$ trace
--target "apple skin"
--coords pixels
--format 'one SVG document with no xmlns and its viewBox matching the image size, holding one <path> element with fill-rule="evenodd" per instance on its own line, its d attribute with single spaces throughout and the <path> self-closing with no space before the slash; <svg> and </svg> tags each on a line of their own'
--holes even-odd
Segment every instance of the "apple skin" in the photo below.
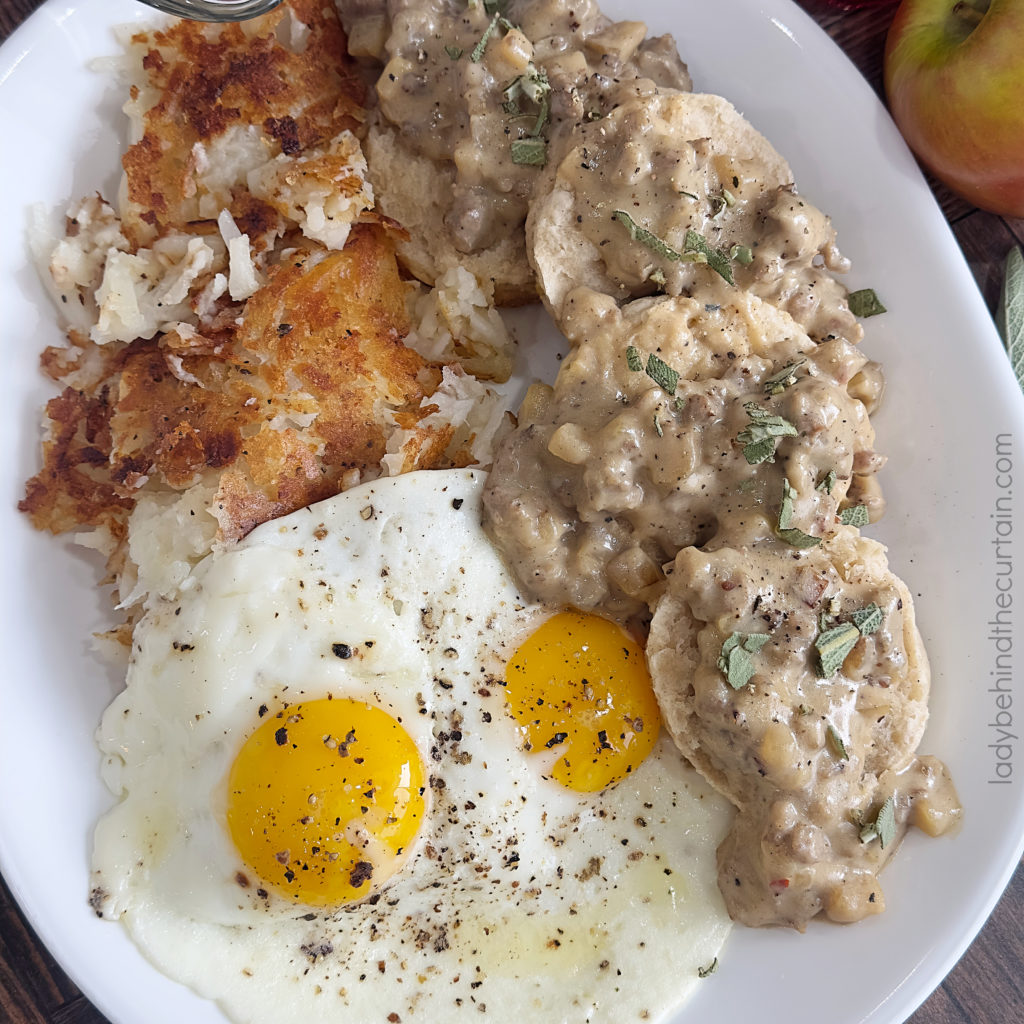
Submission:
<svg viewBox="0 0 1024 1024">
<path fill-rule="evenodd" d="M 981 10 L 954 12 L 958 0 L 903 0 L 889 29 L 884 56 L 884 81 L 891 112 L 907 143 L 933 174 L 972 204 L 1005 216 L 1024 217 L 1024 0 L 991 0 L 986 12 L 984 0 L 972 0 Z"/>
</svg>

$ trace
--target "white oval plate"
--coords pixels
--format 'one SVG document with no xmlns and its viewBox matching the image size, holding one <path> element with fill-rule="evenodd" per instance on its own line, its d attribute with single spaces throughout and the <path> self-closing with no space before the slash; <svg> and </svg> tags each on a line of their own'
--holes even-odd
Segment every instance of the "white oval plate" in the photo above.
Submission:
<svg viewBox="0 0 1024 1024">
<path fill-rule="evenodd" d="M 994 672 L 1024 679 L 1024 606 L 999 570 L 1024 565 L 1020 445 L 1024 444 L 1024 406 L 992 325 L 954 239 L 907 149 L 867 83 L 820 29 L 788 0 L 605 1 L 612 17 L 648 16 L 652 32 L 673 31 L 699 89 L 727 95 L 791 162 L 801 191 L 832 215 L 843 251 L 855 261 L 850 287 L 877 287 L 890 311 L 866 323 L 865 350 L 886 364 L 888 399 L 876 422 L 880 449 L 891 457 L 882 477 L 889 503 L 887 518 L 869 532 L 890 545 L 891 564 L 910 584 L 934 668 L 933 712 L 922 749 L 940 755 L 951 768 L 967 813 L 959 836 L 934 841 L 912 833 L 883 878 L 889 910 L 848 929 L 816 922 L 807 933 L 734 929 L 717 970 L 677 1019 L 728 1024 L 752 1017 L 816 1024 L 824 1017 L 873 1024 L 901 1022 L 919 1005 L 970 942 L 1003 890 L 1024 846 L 1024 751 L 1020 695 Z M 123 138 L 121 92 L 109 77 L 87 69 L 90 58 L 115 52 L 111 24 L 151 18 L 150 11 L 127 0 L 78 6 L 50 0 L 0 50 L 0 136 L 6 143 L 0 178 L 2 352 L 2 532 L 8 538 L 2 609 L 4 665 L 0 685 L 0 868 L 38 933 L 84 992 L 115 1024 L 224 1024 L 221 1012 L 148 966 L 120 928 L 93 918 L 86 901 L 91 828 L 110 801 L 99 780 L 92 730 L 121 680 L 89 650 L 89 634 L 109 623 L 106 594 L 97 587 L 98 563 L 69 541 L 36 534 L 14 507 L 37 466 L 39 410 L 52 391 L 37 369 L 40 348 L 61 341 L 53 311 L 28 258 L 24 232 L 29 204 L 40 202 L 59 217 L 68 201 L 97 189 L 114 197 Z"/>
</svg>

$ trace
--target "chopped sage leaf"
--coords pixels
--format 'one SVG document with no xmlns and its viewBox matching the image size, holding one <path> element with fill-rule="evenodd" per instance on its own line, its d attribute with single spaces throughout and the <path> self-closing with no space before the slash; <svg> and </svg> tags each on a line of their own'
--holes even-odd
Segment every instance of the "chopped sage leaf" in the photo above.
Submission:
<svg viewBox="0 0 1024 1024">
<path fill-rule="evenodd" d="M 498 24 L 501 15 L 500 11 L 495 10 L 491 21 L 488 25 L 479 41 L 471 53 L 470 60 L 474 63 L 479 63 L 482 59 L 488 42 Z"/>
<path fill-rule="evenodd" d="M 540 136 L 541 133 L 549 117 L 550 108 L 548 98 L 544 98 L 540 103 L 540 108 L 538 112 L 536 121 L 532 130 L 533 136 Z"/>
<path fill-rule="evenodd" d="M 676 395 L 673 399 L 673 409 L 676 411 L 681 411 L 685 407 L 687 399 L 683 396 Z"/>
<path fill-rule="evenodd" d="M 542 138 L 531 137 L 522 139 L 514 140 L 510 143 L 510 149 L 513 162 L 518 165 L 537 166 L 544 166 L 546 162 L 546 141 Z"/>
<path fill-rule="evenodd" d="M 666 283 L 666 278 L 663 270 L 659 267 L 657 268 L 649 275 L 649 279 L 660 287 L 663 287 Z"/>
<path fill-rule="evenodd" d="M 672 262 L 691 261 L 686 255 L 677 251 L 656 235 L 636 223 L 626 211 L 616 210 L 613 214 L 613 219 L 617 220 L 625 226 L 633 240 L 638 242 L 656 254 Z"/>
<path fill-rule="evenodd" d="M 530 101 L 538 104 L 542 103 L 549 97 L 551 89 L 545 68 L 537 68 L 531 61 L 528 65 L 527 72 L 518 79 L 520 89 Z"/>
<path fill-rule="evenodd" d="M 752 248 L 748 246 L 740 245 L 735 245 L 731 247 L 729 254 L 730 259 L 744 265 L 748 265 L 752 263 L 754 258 Z"/>
<path fill-rule="evenodd" d="M 775 414 L 753 402 L 745 402 L 744 408 L 752 422 L 759 425 L 763 425 L 774 436 L 795 436 L 797 432 L 794 426 L 782 417 Z"/>
<path fill-rule="evenodd" d="M 484 9 L 487 14 L 504 13 L 508 0 L 484 0 Z"/>
<path fill-rule="evenodd" d="M 461 47 L 450 45 L 446 45 L 444 48 L 448 56 L 453 60 L 458 60 L 463 55 L 464 51 Z"/>
<path fill-rule="evenodd" d="M 535 123 L 530 132 L 530 136 L 539 136 L 549 118 L 550 108 L 549 98 L 551 90 L 545 69 L 537 67 L 530 62 L 525 73 L 513 80 L 503 91 L 505 99 L 502 105 L 504 111 L 512 116 L 527 115 L 536 117 Z M 520 104 L 521 99 L 528 101 L 534 107 L 534 111 L 525 111 Z"/>
<path fill-rule="evenodd" d="M 642 371 L 644 367 L 640 352 L 635 346 L 629 345 L 626 350 L 626 359 L 628 368 L 632 371 Z"/>
<path fill-rule="evenodd" d="M 796 492 L 789 483 L 788 479 L 783 479 L 783 494 L 778 519 L 778 527 L 781 529 L 787 529 L 791 527 L 792 519 L 794 508 L 794 497 Z"/>
<path fill-rule="evenodd" d="M 767 461 L 773 462 L 777 443 L 775 437 L 766 437 L 747 443 L 743 450 L 746 461 L 751 465 L 757 465 Z M 738 439 L 742 440 L 742 436 Z"/>
<path fill-rule="evenodd" d="M 839 512 L 838 517 L 839 521 L 844 525 L 858 527 L 864 526 L 869 524 L 870 520 L 867 505 L 860 505 L 848 507 Z"/>
<path fill-rule="evenodd" d="M 878 838 L 883 849 L 895 839 L 897 829 L 895 817 L 895 801 L 893 796 L 889 796 L 883 803 L 874 820 L 864 823 L 860 831 L 860 842 L 868 843 Z"/>
<path fill-rule="evenodd" d="M 780 394 L 787 388 L 796 383 L 797 377 L 796 371 L 805 364 L 806 360 L 801 359 L 785 366 L 782 370 L 765 380 L 764 389 L 770 397 Z"/>
<path fill-rule="evenodd" d="M 659 437 L 663 436 L 663 430 L 658 416 L 656 412 L 653 417 L 654 428 L 656 432 Z"/>
<path fill-rule="evenodd" d="M 838 595 L 834 595 L 829 601 L 827 608 L 821 610 L 819 614 L 819 631 L 823 633 L 838 616 L 841 610 L 841 600 Z"/>
<path fill-rule="evenodd" d="M 833 725 L 829 724 L 827 730 L 827 735 L 828 741 L 833 751 L 839 759 L 845 760 L 849 760 L 849 755 L 846 746 L 842 737 Z"/>
<path fill-rule="evenodd" d="M 687 255 L 695 253 L 730 285 L 735 285 L 729 255 L 715 248 L 701 235 L 689 228 L 686 233 L 684 251 Z"/>
<path fill-rule="evenodd" d="M 770 638 L 770 634 L 746 634 L 739 632 L 734 632 L 724 641 L 717 665 L 729 684 L 735 689 L 740 689 L 748 683 L 755 671 L 752 655 L 756 654 Z"/>
<path fill-rule="evenodd" d="M 862 635 L 868 635 L 876 631 L 882 623 L 884 616 L 882 611 L 876 603 L 873 602 L 863 608 L 852 611 L 850 618 Z"/>
<path fill-rule="evenodd" d="M 711 246 L 703 236 L 692 230 L 687 230 L 685 237 L 684 250 L 680 252 L 653 233 L 637 224 L 629 214 L 622 210 L 615 210 L 612 216 L 626 227 L 632 239 L 640 243 L 657 255 L 672 262 L 684 262 L 705 263 L 731 285 L 735 284 L 728 254 Z"/>
<path fill-rule="evenodd" d="M 792 526 L 794 490 L 789 483 L 787 479 L 783 479 L 783 496 L 781 501 L 776 534 L 783 541 L 793 547 L 800 549 L 805 549 L 815 546 L 821 542 L 821 538 L 812 536 L 797 528 Z"/>
<path fill-rule="evenodd" d="M 737 435 L 737 441 L 744 446 L 744 456 L 749 464 L 756 465 L 766 461 L 774 461 L 777 439 L 784 436 L 796 436 L 798 432 L 790 422 L 751 401 L 743 404 L 751 423 Z"/>
<path fill-rule="evenodd" d="M 518 100 L 523 91 L 521 86 L 522 76 L 518 76 L 502 91 L 505 99 L 502 105 L 504 112 L 511 115 L 517 115 L 522 113 Z"/>
<path fill-rule="evenodd" d="M 674 392 L 679 380 L 679 373 L 663 361 L 656 355 L 652 353 L 647 359 L 646 372 L 649 377 L 669 394 Z"/>
<path fill-rule="evenodd" d="M 885 801 L 879 811 L 875 824 L 881 846 L 883 849 L 896 838 L 895 801 L 893 796 L 889 796 Z"/>
<path fill-rule="evenodd" d="M 886 312 L 886 308 L 882 303 L 873 289 L 867 288 L 851 292 L 848 297 L 848 304 L 851 312 L 857 317 L 866 318 Z"/>
<path fill-rule="evenodd" d="M 819 656 L 822 675 L 826 678 L 831 677 L 841 666 L 860 638 L 861 632 L 854 623 L 846 621 L 819 634 L 815 641 Z"/>
<path fill-rule="evenodd" d="M 837 475 L 835 469 L 831 469 L 817 482 L 815 490 L 831 494 L 837 480 Z"/>
<path fill-rule="evenodd" d="M 704 967 L 698 967 L 697 973 L 699 978 L 703 979 L 709 976 L 715 972 L 718 966 L 718 959 L 716 955 L 711 963 Z"/>
<path fill-rule="evenodd" d="M 798 528 L 781 528 L 776 531 L 776 535 L 783 541 L 792 547 L 803 550 L 816 546 L 821 543 L 822 538 L 807 534 Z"/>
<path fill-rule="evenodd" d="M 818 618 L 818 624 L 819 632 L 825 632 L 835 620 L 836 616 L 835 612 L 823 608 L 819 613 Z"/>
</svg>

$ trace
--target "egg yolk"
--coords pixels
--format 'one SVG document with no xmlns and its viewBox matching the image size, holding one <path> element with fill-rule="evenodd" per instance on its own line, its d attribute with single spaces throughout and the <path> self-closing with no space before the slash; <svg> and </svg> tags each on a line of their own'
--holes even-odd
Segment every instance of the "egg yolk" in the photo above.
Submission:
<svg viewBox="0 0 1024 1024">
<path fill-rule="evenodd" d="M 642 650 L 622 628 L 604 618 L 568 610 L 551 617 L 522 644 L 506 667 L 505 690 L 509 709 L 522 730 L 529 750 L 555 749 L 560 755 L 550 775 L 568 788 L 581 792 L 595 792 L 617 783 L 641 763 L 653 747 L 660 729 L 660 716 Z"/>
<path fill-rule="evenodd" d="M 229 831 L 241 857 L 263 882 L 299 903 L 317 906 L 339 905 L 359 900 L 378 888 L 401 867 L 424 817 L 424 771 L 415 743 L 399 722 L 379 708 L 351 699 L 322 699 L 292 705 L 267 718 L 246 741 L 230 769 L 227 819 Z"/>
</svg>

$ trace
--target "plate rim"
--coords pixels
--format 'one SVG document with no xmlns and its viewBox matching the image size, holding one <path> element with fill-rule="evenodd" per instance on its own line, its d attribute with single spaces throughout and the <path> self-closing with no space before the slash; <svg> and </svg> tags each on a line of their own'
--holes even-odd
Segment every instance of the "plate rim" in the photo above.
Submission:
<svg viewBox="0 0 1024 1024">
<path fill-rule="evenodd" d="M 880 1016 L 882 1004 L 865 1020 L 902 1020 L 925 1000 L 972 942 L 998 902 L 1017 868 L 1024 850 L 1024 833 L 1023 829 L 1016 838 L 1015 853 L 992 872 L 995 882 L 988 889 L 988 896 L 979 902 L 969 927 L 945 945 L 944 955 L 924 959 L 905 980 L 916 980 L 912 985 L 905 984 L 886 996 L 885 1016 Z M 64 949 L 65 942 L 59 928 L 49 922 L 37 920 L 33 910 L 35 903 L 25 886 L 16 864 L 11 861 L 4 832 L 0 829 L 0 870 L 20 910 L 39 938 L 88 999 L 113 1022 L 122 1018 L 107 1002 L 105 994 L 93 986 L 92 979 L 79 976 L 64 965 L 74 959 Z M 57 0 L 46 0 L 0 45 L 0 95 L 23 59 L 34 48 L 44 45 L 48 24 L 57 17 L 64 24 L 76 17 L 95 17 L 96 13 L 79 6 L 64 4 Z M 820 36 L 819 44 L 827 44 L 833 52 L 855 75 L 874 103 L 884 111 L 870 87 L 846 56 L 811 17 L 789 0 L 743 0 L 741 6 L 766 18 L 780 18 L 804 35 Z M 964 261 L 961 274 L 971 286 L 965 293 L 976 295 L 975 306 L 989 316 Z M 934 213 L 952 239 L 952 231 L 932 197 Z M 993 340 L 999 343 L 993 326 L 985 343 L 991 356 Z M 1018 403 L 1017 426 L 1024 422 L 1023 401 Z M 923 965 L 931 962 L 923 979 L 914 977 Z M 137 17 L 151 18 L 155 13 L 143 10 Z M 1017 817 L 1024 815 L 1024 804 L 1020 805 Z M 912 160 L 906 150 L 903 158 Z M 903 1015 L 894 1018 L 892 1012 Z"/>
</svg>

